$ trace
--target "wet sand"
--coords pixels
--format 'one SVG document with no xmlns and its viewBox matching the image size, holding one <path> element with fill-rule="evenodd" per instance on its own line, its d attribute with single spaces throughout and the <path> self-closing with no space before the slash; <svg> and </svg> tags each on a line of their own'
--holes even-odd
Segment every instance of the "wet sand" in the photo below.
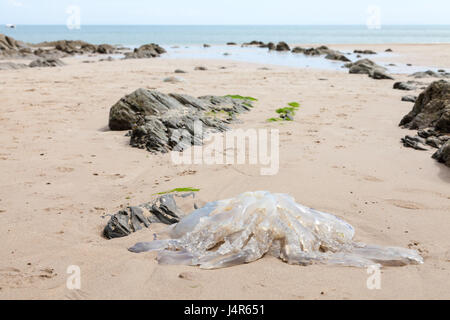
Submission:
<svg viewBox="0 0 450 320">
<path fill-rule="evenodd" d="M 450 169 L 431 159 L 432 151 L 421 152 L 403 148 L 399 139 L 409 132 L 398 127 L 399 120 L 412 109 L 412 104 L 400 101 L 403 95 L 421 93 L 392 90 L 393 80 L 372 80 L 365 75 L 351 75 L 344 72 L 294 68 L 215 60 L 181 60 L 159 59 L 82 63 L 84 59 L 67 58 L 65 67 L 0 71 L 1 178 L 0 185 L 0 299 L 133 299 L 424 299 L 450 299 L 450 237 L 448 232 L 450 205 Z M 352 224 L 356 230 L 356 240 L 373 244 L 407 247 L 420 250 L 425 258 L 425 264 L 396 268 L 383 268 L 381 290 L 367 290 L 367 269 L 317 265 L 304 267 L 288 265 L 273 257 L 265 257 L 257 262 L 221 270 L 205 271 L 194 267 L 157 265 L 154 252 L 138 255 L 128 252 L 127 248 L 140 241 L 150 241 L 155 233 L 163 232 L 166 227 L 159 224 L 125 238 L 107 241 L 100 235 L 109 218 L 101 218 L 107 213 L 114 213 L 122 206 L 138 204 L 152 200 L 152 194 L 178 187 L 198 187 L 201 202 L 233 197 L 244 191 L 264 190 L 291 194 L 299 203 L 335 214 Z M 241 165 L 213 166 L 176 166 L 171 164 L 169 155 L 155 155 L 130 147 L 125 132 L 112 132 L 107 129 L 109 109 L 118 99 L 140 87 L 187 94 L 194 96 L 238 94 L 259 98 L 253 111 L 240 117 L 242 123 L 233 124 L 234 128 L 278 128 L 280 132 L 280 170 L 276 176 L 260 176 L 260 166 Z M 338 49 L 393 49 L 397 54 L 391 61 L 449 68 L 450 45 L 389 45 L 329 46 Z M 302 104 L 293 123 L 269 123 L 265 120 L 275 115 L 275 109 L 296 100 Z M 67 290 L 67 267 L 76 264 L 81 267 L 81 290 Z M 186 81 L 175 84 L 162 82 L 177 69 L 189 71 L 180 75 Z M 394 75 L 397 81 L 411 79 L 404 75 Z M 193 71 L 199 65 L 207 66 L 208 71 Z M 434 79 L 420 79 L 428 83 Z"/>
</svg>

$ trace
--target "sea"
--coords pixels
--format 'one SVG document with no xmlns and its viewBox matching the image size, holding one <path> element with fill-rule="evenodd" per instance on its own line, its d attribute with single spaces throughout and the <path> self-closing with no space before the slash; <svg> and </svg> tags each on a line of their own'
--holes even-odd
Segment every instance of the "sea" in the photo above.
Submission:
<svg viewBox="0 0 450 320">
<path fill-rule="evenodd" d="M 175 25 L 171 26 L 141 25 L 137 26 L 127 25 L 94 25 L 81 25 L 79 29 L 70 29 L 64 25 L 19 25 L 14 29 L 9 29 L 4 26 L 0 26 L 0 32 L 14 37 L 23 41 L 34 43 L 39 42 L 65 39 L 70 40 L 82 40 L 96 44 L 106 43 L 113 44 L 120 44 L 126 46 L 137 46 L 147 43 L 157 43 L 163 45 L 198 45 L 206 43 L 211 44 L 224 44 L 228 42 L 234 42 L 241 43 L 256 40 L 267 42 L 274 42 L 283 41 L 293 44 L 384 44 L 395 43 L 450 43 L 450 25 L 404 26 L 387 26 L 383 25 L 378 29 L 371 29 L 364 25 L 334 26 L 309 26 L 305 25 L 289 26 L 195 26 L 191 25 L 187 26 Z"/>
<path fill-rule="evenodd" d="M 409 43 L 413 44 L 450 43 L 450 25 L 427 25 L 393 26 L 383 25 L 378 29 L 371 29 L 364 25 L 332 26 L 303 25 L 291 26 L 236 26 L 220 26 L 144 25 L 81 25 L 79 29 L 72 29 L 64 25 L 18 25 L 13 30 L 0 25 L 0 32 L 16 39 L 31 43 L 58 40 L 81 40 L 95 44 L 107 43 L 133 48 L 149 43 L 156 43 L 162 45 L 169 53 L 164 58 L 215 59 L 230 60 L 299 67 L 305 68 L 333 69 L 338 70 L 342 69 L 342 63 L 315 57 L 307 57 L 303 55 L 273 52 L 256 48 L 246 48 L 226 46 L 229 41 L 239 44 L 256 40 L 266 42 L 275 42 L 284 41 L 290 44 L 307 44 L 316 45 L 339 44 L 386 44 L 386 49 L 391 44 Z M 420 71 L 427 66 L 414 66 L 398 65 L 389 67 L 390 72 L 401 73 Z M 357 58 L 348 52 L 348 57 L 352 60 Z M 203 48 L 203 44 L 210 44 L 211 48 Z M 395 53 L 383 53 L 377 55 L 395 55 Z"/>
</svg>

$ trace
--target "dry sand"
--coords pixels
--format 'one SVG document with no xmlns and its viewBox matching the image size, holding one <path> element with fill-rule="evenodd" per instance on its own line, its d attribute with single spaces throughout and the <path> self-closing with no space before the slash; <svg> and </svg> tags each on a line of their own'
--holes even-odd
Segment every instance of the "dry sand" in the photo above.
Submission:
<svg viewBox="0 0 450 320">
<path fill-rule="evenodd" d="M 412 104 L 399 101 L 407 92 L 392 89 L 393 81 L 375 81 L 364 75 L 350 75 L 344 72 L 309 70 L 270 66 L 270 70 L 261 70 L 261 65 L 216 61 L 174 60 L 157 59 L 104 62 L 86 64 L 71 57 L 65 67 L 0 71 L 0 165 L 0 299 L 87 299 L 108 298 L 131 299 L 387 299 L 414 298 L 450 299 L 450 285 L 450 170 L 431 159 L 432 151 L 422 152 L 402 147 L 398 139 L 409 132 L 398 127 L 398 121 L 412 108 Z M 139 255 L 128 252 L 127 248 L 139 241 L 151 241 L 153 234 L 164 230 L 166 226 L 158 225 L 125 238 L 108 241 L 100 236 L 107 221 L 103 214 L 116 212 L 121 206 L 149 201 L 155 192 L 189 186 L 200 188 L 199 199 L 209 201 L 231 197 L 245 191 L 265 190 L 292 194 L 299 203 L 335 214 L 351 223 L 357 230 L 356 240 L 368 243 L 416 248 L 426 257 L 423 265 L 383 268 L 381 290 L 368 290 L 366 284 L 368 276 L 366 269 L 317 265 L 304 267 L 292 266 L 272 257 L 266 257 L 256 262 L 227 269 L 208 271 L 186 266 L 159 266 L 153 253 Z M 234 166 L 176 166 L 171 164 L 169 155 L 155 155 L 130 147 L 125 132 L 107 131 L 109 109 L 118 99 L 140 87 L 195 95 L 248 94 L 259 99 L 254 110 L 240 117 L 243 121 L 234 128 L 280 128 L 280 172 L 275 176 L 259 176 L 259 167 L 246 165 Z M 396 61 L 449 68 L 450 45 L 382 45 L 397 52 Z M 275 115 L 274 110 L 291 101 L 301 101 L 301 107 L 293 123 L 266 123 L 266 119 Z M 81 269 L 81 290 L 70 291 L 66 287 L 68 265 L 78 265 Z M 171 84 L 161 81 L 178 68 L 186 70 L 183 83 Z M 341 46 L 335 48 L 363 49 L 381 46 Z M 193 71 L 197 65 L 207 66 L 209 71 Z M 397 76 L 397 80 L 408 80 L 407 75 Z"/>
</svg>

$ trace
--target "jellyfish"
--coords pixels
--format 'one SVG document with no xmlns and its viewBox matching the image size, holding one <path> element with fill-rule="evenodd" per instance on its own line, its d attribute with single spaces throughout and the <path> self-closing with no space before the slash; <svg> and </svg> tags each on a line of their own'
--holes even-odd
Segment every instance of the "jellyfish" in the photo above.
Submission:
<svg viewBox="0 0 450 320">
<path fill-rule="evenodd" d="M 255 261 L 267 254 L 276 257 L 289 264 L 296 265 L 325 264 L 359 267 L 380 266 L 401 266 L 411 264 L 423 264 L 423 258 L 414 250 L 395 247 L 385 247 L 354 242 L 355 230 L 350 224 L 331 214 L 318 211 L 297 203 L 294 198 L 286 194 L 275 194 L 265 191 L 244 193 L 234 198 L 209 203 L 181 219 L 178 223 L 170 227 L 170 239 L 138 243 L 128 250 L 136 253 L 158 251 L 157 259 L 160 264 L 198 266 L 203 269 L 213 269 L 224 268 Z"/>
</svg>

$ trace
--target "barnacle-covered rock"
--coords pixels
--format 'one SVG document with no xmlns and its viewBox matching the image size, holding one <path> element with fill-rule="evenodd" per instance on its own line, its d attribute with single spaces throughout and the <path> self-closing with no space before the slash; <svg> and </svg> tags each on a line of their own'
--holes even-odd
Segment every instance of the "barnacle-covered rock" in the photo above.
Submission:
<svg viewBox="0 0 450 320">
<path fill-rule="evenodd" d="M 300 205 L 290 195 L 262 192 L 247 192 L 235 198 L 221 201 L 211 202 L 182 219 L 171 231 L 171 239 L 137 244 L 128 250 L 134 252 L 159 251 L 158 260 L 160 264 L 198 265 L 205 269 L 223 268 L 258 260 L 266 254 L 271 254 L 290 264 L 307 265 L 313 263 L 321 263 L 363 267 L 377 264 L 388 265 L 403 265 L 415 263 L 424 263 L 422 258 L 415 250 L 391 247 L 382 247 L 357 243 L 353 240 L 355 232 L 352 226 L 335 216 Z"/>
</svg>

